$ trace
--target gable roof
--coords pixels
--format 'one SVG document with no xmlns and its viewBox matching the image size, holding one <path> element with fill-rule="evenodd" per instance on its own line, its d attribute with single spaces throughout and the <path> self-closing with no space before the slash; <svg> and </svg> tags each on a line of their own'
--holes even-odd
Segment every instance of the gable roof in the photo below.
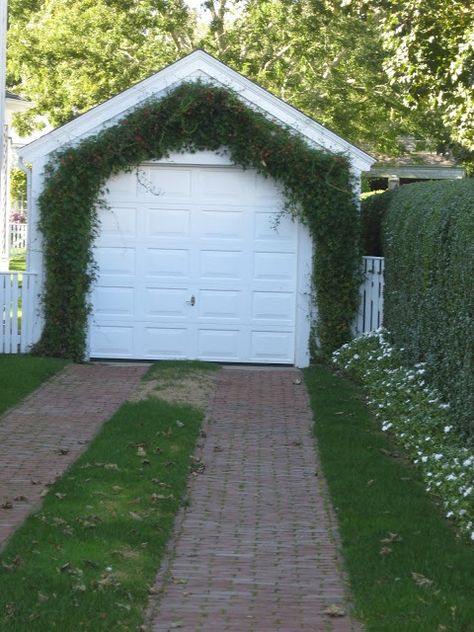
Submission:
<svg viewBox="0 0 474 632">
<path fill-rule="evenodd" d="M 318 146 L 333 152 L 347 154 L 354 168 L 361 171 L 368 170 L 375 161 L 373 157 L 320 124 L 202 50 L 197 50 L 112 98 L 27 145 L 18 152 L 21 158 L 31 163 L 66 145 L 73 144 L 105 127 L 110 126 L 150 97 L 159 98 L 183 82 L 199 79 L 231 89 L 251 107 L 261 110 L 276 122 L 292 128 Z"/>
</svg>

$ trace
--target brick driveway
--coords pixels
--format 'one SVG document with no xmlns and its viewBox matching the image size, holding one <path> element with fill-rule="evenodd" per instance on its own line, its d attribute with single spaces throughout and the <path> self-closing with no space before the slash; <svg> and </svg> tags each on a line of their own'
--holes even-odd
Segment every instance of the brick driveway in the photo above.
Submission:
<svg viewBox="0 0 474 632">
<path fill-rule="evenodd" d="M 182 514 L 168 561 L 158 575 L 148 615 L 148 628 L 156 632 L 166 632 L 177 629 L 186 632 L 345 632 L 362 629 L 349 616 L 331 617 L 323 611 L 334 604 L 347 613 L 350 607 L 340 563 L 334 517 L 330 509 L 311 432 L 312 418 L 304 385 L 299 372 L 293 369 L 247 369 L 223 368 L 218 378 L 217 389 L 211 404 L 201 456 L 206 467 L 190 484 L 190 507 Z"/>
<path fill-rule="evenodd" d="M 83 452 L 100 427 L 134 391 L 146 369 L 146 366 L 122 366 L 91 364 L 70 365 L 29 396 L 19 405 L 0 418 L 0 549 L 8 538 L 30 512 L 39 507 L 45 484 L 54 480 Z"/>
</svg>

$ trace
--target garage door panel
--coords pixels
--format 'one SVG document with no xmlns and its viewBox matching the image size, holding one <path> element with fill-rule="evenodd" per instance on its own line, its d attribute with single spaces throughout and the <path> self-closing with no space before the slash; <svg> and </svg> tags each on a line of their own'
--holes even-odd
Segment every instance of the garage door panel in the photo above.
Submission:
<svg viewBox="0 0 474 632">
<path fill-rule="evenodd" d="M 132 238 L 136 236 L 137 220 L 137 207 L 119 207 L 115 206 L 110 208 L 103 208 L 99 210 L 98 218 L 100 223 L 101 236 L 104 238 L 112 236 L 117 237 Z"/>
<path fill-rule="evenodd" d="M 198 229 L 200 236 L 205 239 L 244 239 L 246 230 L 244 213 L 242 211 L 222 210 L 203 210 L 201 214 Z"/>
<path fill-rule="evenodd" d="M 135 171 L 127 173 L 125 172 L 112 176 L 107 183 L 107 190 L 104 198 L 109 202 L 117 201 L 122 202 L 127 199 L 136 199 L 137 191 L 137 179 Z"/>
<path fill-rule="evenodd" d="M 190 237 L 190 209 L 172 209 L 150 208 L 147 214 L 148 222 L 148 228 L 147 237 L 154 237 L 163 238 Z"/>
<path fill-rule="evenodd" d="M 97 315 L 105 318 L 109 317 L 113 318 L 118 316 L 125 317 L 133 317 L 135 314 L 135 292 L 134 287 L 123 287 L 98 285 L 95 291 L 94 312 Z"/>
<path fill-rule="evenodd" d="M 283 207 L 283 188 L 271 178 L 268 178 L 255 172 L 255 195 L 257 200 L 264 200 L 266 203 L 271 200 L 276 211 L 280 212 Z"/>
<path fill-rule="evenodd" d="M 242 269 L 241 265 L 242 259 L 242 251 L 208 250 L 202 250 L 200 253 L 200 275 L 203 280 L 212 279 L 225 279 L 240 280 Z"/>
<path fill-rule="evenodd" d="M 269 363 L 274 362 L 292 362 L 294 357 L 294 331 L 251 331 L 251 360 L 255 362 Z"/>
<path fill-rule="evenodd" d="M 137 195 L 138 199 L 154 199 L 159 198 L 163 200 L 190 199 L 192 194 L 192 174 L 191 169 L 180 168 L 150 167 L 140 167 L 138 180 Z"/>
<path fill-rule="evenodd" d="M 136 350 L 134 342 L 134 326 L 112 325 L 103 324 L 99 325 L 92 324 L 90 332 L 91 341 L 91 347 L 94 351 L 94 357 L 115 358 L 131 358 L 135 357 Z"/>
<path fill-rule="evenodd" d="M 244 185 L 242 178 L 242 173 L 237 169 L 217 169 L 201 170 L 198 175 L 198 184 L 199 188 L 198 193 L 199 197 L 207 201 L 218 200 L 239 200 L 242 196 L 242 187 L 245 186 L 246 192 L 246 197 L 255 197 L 255 173 L 248 172 Z"/>
<path fill-rule="evenodd" d="M 113 247 L 99 247 L 95 248 L 94 253 L 95 259 L 98 266 L 100 277 L 109 276 L 126 276 L 133 277 L 136 273 L 136 253 L 135 248 Z"/>
<path fill-rule="evenodd" d="M 218 321 L 222 319 L 235 319 L 237 320 L 242 318 L 242 292 L 231 290 L 222 290 L 204 289 L 199 292 L 196 305 L 200 319 L 212 319 Z"/>
<path fill-rule="evenodd" d="M 253 292 L 252 297 L 252 319 L 262 321 L 270 321 L 270 323 L 275 323 L 275 321 L 284 322 L 289 325 L 294 321 L 295 300 L 294 293 L 290 292 L 278 292 L 265 291 L 261 292 Z"/>
<path fill-rule="evenodd" d="M 295 227 L 293 221 L 289 218 L 285 216 L 280 216 L 274 212 L 264 211 L 255 213 L 254 230 L 254 235 L 256 240 L 275 241 L 279 243 L 278 248 L 284 242 L 291 244 L 294 249 L 295 237 Z"/>
<path fill-rule="evenodd" d="M 157 318 L 189 318 L 189 306 L 187 302 L 190 296 L 190 291 L 186 288 L 161 288 L 145 287 L 143 291 L 144 302 L 143 313 L 145 320 L 150 317 Z"/>
<path fill-rule="evenodd" d="M 198 329 L 198 358 L 204 360 L 219 360 L 226 361 L 239 360 L 239 351 L 241 336 L 241 332 L 237 329 L 232 330 L 226 329 L 221 330 L 215 329 Z"/>
<path fill-rule="evenodd" d="M 188 327 L 158 327 L 149 325 L 145 325 L 143 331 L 143 357 L 152 358 L 186 359 L 190 357 L 188 341 L 190 337 Z"/>
<path fill-rule="evenodd" d="M 253 273 L 254 279 L 276 281 L 289 281 L 294 282 L 296 273 L 296 256 L 292 253 L 270 252 L 256 252 L 254 255 L 254 260 Z"/>
<path fill-rule="evenodd" d="M 144 272 L 145 276 L 157 277 L 171 279 L 188 279 L 190 272 L 190 255 L 189 250 L 181 249 L 151 248 L 147 248 L 145 255 L 145 267 Z"/>
</svg>

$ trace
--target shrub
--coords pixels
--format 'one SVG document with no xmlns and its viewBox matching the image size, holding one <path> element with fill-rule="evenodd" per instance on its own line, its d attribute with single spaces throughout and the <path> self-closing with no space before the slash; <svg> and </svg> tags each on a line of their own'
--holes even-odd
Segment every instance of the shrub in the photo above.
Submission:
<svg viewBox="0 0 474 632">
<path fill-rule="evenodd" d="M 380 423 L 383 431 L 392 434 L 397 442 L 420 470 L 427 491 L 438 495 L 443 503 L 446 517 L 454 521 L 461 532 L 474 541 L 474 450 L 467 448 L 454 427 L 452 412 L 448 403 L 443 402 L 440 392 L 428 385 L 426 378 L 426 365 L 420 362 L 412 368 L 403 367 L 401 354 L 389 343 L 387 334 L 381 330 L 361 337 L 343 346 L 333 354 L 333 363 L 340 369 L 344 370 L 363 385 L 368 396 L 369 404 Z"/>
<path fill-rule="evenodd" d="M 474 180 L 465 180 L 456 182 L 437 182 L 401 187 L 392 198 L 384 219 L 385 287 L 384 324 L 390 332 L 394 345 L 402 350 L 404 362 L 409 365 L 425 362 L 429 379 L 451 405 L 456 425 L 466 438 L 474 439 Z"/>
<path fill-rule="evenodd" d="M 361 194 L 361 228 L 362 250 L 364 256 L 383 256 L 382 223 L 388 206 L 393 196 L 394 190 L 389 190 L 385 191 L 377 191 Z"/>
</svg>

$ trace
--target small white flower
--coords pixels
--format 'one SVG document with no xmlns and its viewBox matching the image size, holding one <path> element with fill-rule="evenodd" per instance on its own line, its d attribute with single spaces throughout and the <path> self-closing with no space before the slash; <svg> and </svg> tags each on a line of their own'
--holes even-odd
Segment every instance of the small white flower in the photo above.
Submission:
<svg viewBox="0 0 474 632">
<path fill-rule="evenodd" d="M 444 428 L 444 432 L 447 433 L 448 433 L 452 430 L 452 426 L 450 425 L 446 425 Z"/>
</svg>

